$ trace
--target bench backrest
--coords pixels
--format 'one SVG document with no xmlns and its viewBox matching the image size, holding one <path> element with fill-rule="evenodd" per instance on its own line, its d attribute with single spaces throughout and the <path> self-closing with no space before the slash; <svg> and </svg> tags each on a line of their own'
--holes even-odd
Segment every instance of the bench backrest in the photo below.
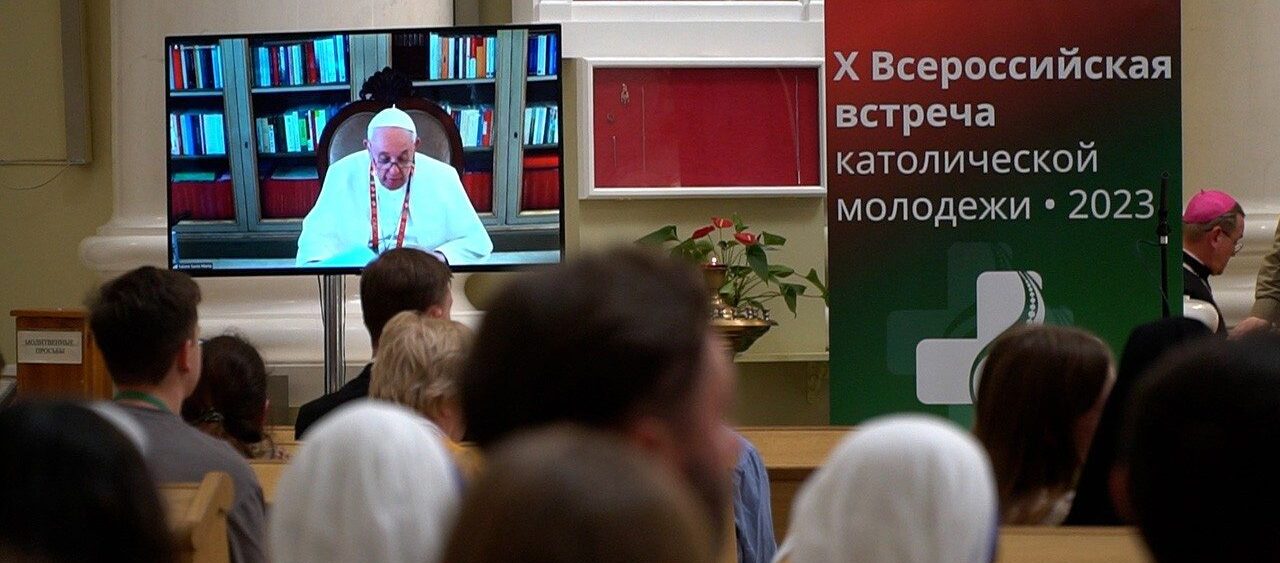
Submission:
<svg viewBox="0 0 1280 563">
<path fill-rule="evenodd" d="M 230 476 L 222 472 L 210 472 L 198 483 L 184 483 L 162 484 L 159 488 L 165 502 L 168 521 L 179 561 L 186 563 L 225 563 L 229 561 L 229 551 L 227 531 L 227 515 L 233 502 L 234 490 Z"/>
</svg>

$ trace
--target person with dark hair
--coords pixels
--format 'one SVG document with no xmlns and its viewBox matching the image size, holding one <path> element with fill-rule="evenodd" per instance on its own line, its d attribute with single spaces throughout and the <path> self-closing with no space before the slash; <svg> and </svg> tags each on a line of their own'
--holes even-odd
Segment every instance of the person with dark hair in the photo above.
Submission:
<svg viewBox="0 0 1280 563">
<path fill-rule="evenodd" d="M 66 402 L 39 403 L 21 403 L 0 412 L 0 560 L 59 563 L 137 561 L 164 563 L 175 559 L 160 495 L 137 448 L 116 427 L 86 407 Z"/>
<path fill-rule="evenodd" d="M 388 250 L 372 262 L 363 270 L 360 280 L 361 306 L 364 324 L 370 336 L 375 362 L 383 329 L 391 318 L 402 311 L 419 311 L 432 318 L 450 319 L 452 306 L 451 285 L 452 275 L 447 265 L 423 251 L 411 248 Z M 338 390 L 302 405 L 295 423 L 295 435 L 300 440 L 309 427 L 326 414 L 344 403 L 369 396 L 372 362 L 365 366 L 361 373 Z"/>
<path fill-rule="evenodd" d="M 466 495 L 443 560 L 452 563 L 498 563 L 517 560 L 533 563 L 709 563 L 714 561 L 710 529 L 694 497 L 665 470 L 610 434 L 569 425 L 540 429 L 517 437 L 496 450 L 486 471 Z"/>
<path fill-rule="evenodd" d="M 1077 328 L 1031 324 L 1014 326 L 993 341 L 983 367 L 976 395 L 974 433 L 989 453 L 996 479 L 1003 525 L 1058 525 L 1065 519 L 1071 507 L 1078 472 L 1085 459 L 1104 404 L 1114 379 L 1111 355 L 1106 345 L 1092 334 Z"/>
<path fill-rule="evenodd" d="M 1280 560 L 1280 513 L 1274 509 L 1280 501 L 1280 469 L 1271 448 L 1280 441 L 1280 339 L 1267 335 L 1239 341 L 1204 340 L 1164 357 L 1138 386 L 1126 422 L 1126 447 L 1121 454 L 1129 474 L 1117 492 L 1117 504 L 1128 504 L 1149 550 L 1158 563 L 1215 561 L 1224 563 Z"/>
<path fill-rule="evenodd" d="M 621 247 L 521 277 L 500 292 L 484 319 L 461 379 L 461 395 L 468 437 L 486 450 L 518 431 L 560 422 L 571 422 L 618 433 L 641 450 L 661 460 L 682 475 L 704 501 L 718 531 L 730 507 L 730 471 L 737 460 L 737 438 L 724 422 L 734 397 L 735 376 L 726 344 L 710 327 L 709 300 L 703 283 L 689 266 L 633 247 Z"/>
<path fill-rule="evenodd" d="M 1116 459 L 1121 442 L 1121 428 L 1134 388 L 1145 376 L 1148 369 L 1164 354 L 1197 339 L 1211 334 L 1210 330 L 1200 321 L 1183 317 L 1173 317 L 1140 325 L 1133 329 L 1122 354 L 1115 382 L 1101 415 L 1096 433 L 1081 473 L 1071 510 L 1064 524 L 1086 526 L 1113 526 L 1125 524 L 1112 501 L 1110 488 L 1113 476 L 1118 469 Z"/>
<path fill-rule="evenodd" d="M 288 459 L 287 453 L 277 447 L 263 431 L 269 401 L 267 397 L 267 374 L 265 364 L 258 352 L 249 342 L 235 335 L 220 335 L 203 343 L 201 378 L 192 395 L 185 400 L 182 406 L 182 416 L 189 423 L 210 435 L 227 442 L 243 456 L 252 459 Z"/>
<path fill-rule="evenodd" d="M 201 347 L 197 335 L 199 288 L 187 274 L 146 266 L 130 271 L 102 285 L 90 304 L 90 325 L 117 390 L 116 401 L 145 430 L 148 446 L 144 456 L 153 476 L 160 482 L 198 482 L 210 471 L 224 471 L 232 477 L 235 487 L 233 504 L 226 518 L 231 559 L 240 563 L 265 561 L 265 510 L 261 488 L 246 461 L 227 445 L 189 426 L 177 415 L 184 400 L 196 389 L 201 373 Z"/>
<path fill-rule="evenodd" d="M 454 167 L 417 151 L 420 141 L 414 121 L 408 113 L 393 106 L 377 113 L 368 124 L 364 150 L 350 154 L 332 163 L 326 171 L 318 200 L 303 220 L 295 262 L 299 265 L 340 266 L 363 266 L 375 256 L 393 248 L 414 247 L 435 253 L 453 265 L 474 262 L 488 256 L 494 247 L 464 188 Z"/>
</svg>

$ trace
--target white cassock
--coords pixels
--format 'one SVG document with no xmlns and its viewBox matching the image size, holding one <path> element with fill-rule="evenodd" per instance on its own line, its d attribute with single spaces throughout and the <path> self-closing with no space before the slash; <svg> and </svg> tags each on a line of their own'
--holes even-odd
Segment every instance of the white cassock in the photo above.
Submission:
<svg viewBox="0 0 1280 563">
<path fill-rule="evenodd" d="M 362 149 L 337 161 L 328 168 L 318 200 L 304 220 L 298 243 L 297 264 L 323 266 L 363 266 L 375 256 L 369 245 L 372 232 L 369 189 L 370 175 L 370 154 Z M 492 242 L 464 190 L 455 168 L 418 152 L 408 188 L 410 201 L 403 246 L 442 253 L 451 265 L 467 264 L 487 257 L 493 250 Z M 374 175 L 377 194 L 379 253 L 395 247 L 406 189 L 390 190 L 382 186 Z"/>
</svg>

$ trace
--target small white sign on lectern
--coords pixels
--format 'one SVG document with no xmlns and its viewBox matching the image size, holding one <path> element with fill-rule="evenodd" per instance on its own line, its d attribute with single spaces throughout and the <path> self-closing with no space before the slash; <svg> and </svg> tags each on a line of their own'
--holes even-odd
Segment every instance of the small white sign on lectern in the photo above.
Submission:
<svg viewBox="0 0 1280 563">
<path fill-rule="evenodd" d="M 77 331 L 18 331 L 17 336 L 17 362 L 31 364 L 82 364 L 83 358 L 82 333 Z"/>
</svg>

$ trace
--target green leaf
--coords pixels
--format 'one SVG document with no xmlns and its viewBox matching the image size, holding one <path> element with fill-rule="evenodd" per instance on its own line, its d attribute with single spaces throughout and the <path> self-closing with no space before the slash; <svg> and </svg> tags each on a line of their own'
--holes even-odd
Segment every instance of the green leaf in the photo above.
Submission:
<svg viewBox="0 0 1280 563">
<path fill-rule="evenodd" d="M 784 283 L 780 283 L 780 290 L 787 304 L 789 310 L 795 315 L 797 314 L 796 307 L 797 296 L 805 294 L 806 287 L 800 284 Z"/>
<path fill-rule="evenodd" d="M 746 266 L 729 266 L 728 273 L 729 271 L 729 277 L 742 277 L 748 274 L 752 271 L 750 267 Z"/>
<path fill-rule="evenodd" d="M 667 242 L 678 241 L 677 231 L 675 225 L 668 225 L 652 232 L 637 240 L 638 244 L 655 246 L 663 244 Z"/>
<path fill-rule="evenodd" d="M 748 228 L 744 223 L 739 215 L 736 212 L 732 217 L 734 225 L 735 233 L 740 233 Z"/>
<path fill-rule="evenodd" d="M 797 316 L 796 308 L 797 304 L 797 292 L 791 284 L 784 284 L 780 290 L 789 311 L 793 313 L 793 316 Z"/>
<path fill-rule="evenodd" d="M 691 258 L 692 258 L 699 263 L 705 262 L 708 255 L 714 251 L 714 247 L 713 243 L 704 239 L 700 239 L 695 242 L 691 251 Z"/>
<path fill-rule="evenodd" d="M 805 277 L 805 279 L 814 285 L 819 292 L 822 299 L 825 303 L 829 304 L 828 288 L 819 277 L 815 269 L 811 269 Z"/>
<path fill-rule="evenodd" d="M 762 280 L 768 281 L 769 277 L 769 267 L 766 254 L 763 248 L 758 245 L 746 246 L 746 259 L 753 272 Z"/>
<path fill-rule="evenodd" d="M 769 272 L 774 279 L 788 277 L 794 274 L 794 270 L 789 267 L 781 265 L 769 265 Z"/>
<path fill-rule="evenodd" d="M 785 244 L 787 240 L 785 237 L 767 232 L 762 232 L 761 236 L 760 243 L 767 246 L 781 246 Z"/>
</svg>

